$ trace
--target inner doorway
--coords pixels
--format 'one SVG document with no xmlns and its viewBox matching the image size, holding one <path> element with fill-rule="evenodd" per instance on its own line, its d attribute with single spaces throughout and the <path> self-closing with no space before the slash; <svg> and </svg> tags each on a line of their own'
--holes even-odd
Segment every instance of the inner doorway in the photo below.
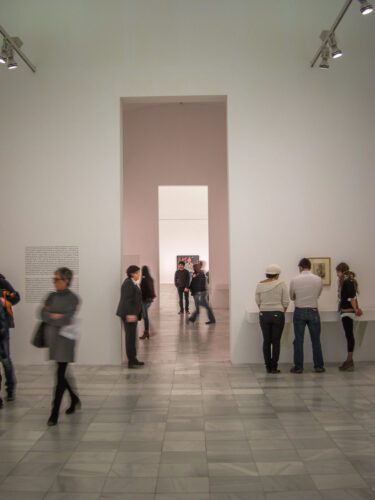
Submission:
<svg viewBox="0 0 375 500">
<path fill-rule="evenodd" d="M 158 191 L 159 225 L 159 265 L 160 287 L 160 308 L 165 309 L 173 309 L 177 311 L 176 291 L 174 284 L 174 277 L 179 261 L 185 261 L 185 268 L 192 276 L 193 270 L 193 264 L 199 261 L 204 262 L 204 271 L 209 272 L 209 241 L 208 200 L 208 186 L 159 186 Z M 190 310 L 194 307 L 191 303 Z"/>
</svg>

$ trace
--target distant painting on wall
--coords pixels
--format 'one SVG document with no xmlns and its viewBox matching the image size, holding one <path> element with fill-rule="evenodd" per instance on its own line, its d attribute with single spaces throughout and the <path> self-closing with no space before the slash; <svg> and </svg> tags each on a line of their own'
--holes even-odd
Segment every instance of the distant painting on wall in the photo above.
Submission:
<svg viewBox="0 0 375 500">
<path fill-rule="evenodd" d="M 193 270 L 193 265 L 199 263 L 199 255 L 178 255 L 177 258 L 176 267 L 178 270 L 178 263 L 181 261 L 185 262 L 185 268 L 190 272 L 188 273 L 193 273 L 194 269 Z"/>
<path fill-rule="evenodd" d="M 308 258 L 311 262 L 313 275 L 314 274 L 322 278 L 323 286 L 327 286 L 331 285 L 331 261 L 330 257 L 320 257 L 318 258 L 312 257 Z"/>
</svg>

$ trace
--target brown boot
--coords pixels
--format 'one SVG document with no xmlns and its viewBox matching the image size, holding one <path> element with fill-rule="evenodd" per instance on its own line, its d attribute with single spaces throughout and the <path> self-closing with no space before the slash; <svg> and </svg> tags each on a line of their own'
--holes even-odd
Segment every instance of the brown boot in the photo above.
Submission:
<svg viewBox="0 0 375 500">
<path fill-rule="evenodd" d="M 149 339 L 150 335 L 149 336 L 149 331 L 144 331 L 144 334 L 140 337 L 139 338 L 143 340 L 145 339 Z"/>
</svg>

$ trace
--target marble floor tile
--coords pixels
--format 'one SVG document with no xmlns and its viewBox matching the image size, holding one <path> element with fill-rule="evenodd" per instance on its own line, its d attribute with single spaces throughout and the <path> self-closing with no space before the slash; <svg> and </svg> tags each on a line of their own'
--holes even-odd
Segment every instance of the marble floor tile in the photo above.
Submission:
<svg viewBox="0 0 375 500">
<path fill-rule="evenodd" d="M 160 477 L 158 480 L 156 489 L 157 493 L 209 493 L 209 482 L 208 477 Z"/>
<path fill-rule="evenodd" d="M 17 399 L 0 410 L 0 500 L 307 500 L 368 500 L 375 497 L 375 362 L 357 363 L 354 373 L 339 372 L 336 364 L 328 364 L 324 376 L 313 373 L 311 365 L 307 364 L 304 374 L 298 377 L 289 373 L 290 363 L 280 365 L 282 374 L 268 375 L 261 364 L 232 365 L 229 360 L 229 311 L 215 311 L 218 320 L 212 329 L 204 324 L 205 314 L 192 326 L 179 316 L 174 286 L 162 286 L 160 306 L 150 310 L 152 336 L 148 342 L 138 342 L 138 356 L 147 363 L 140 370 L 129 370 L 126 365 L 78 365 L 73 368 L 82 401 L 82 410 L 70 416 L 62 412 L 57 427 L 46 427 L 53 390 L 54 367 L 48 364 L 16 366 L 18 380 Z M 65 396 L 62 411 L 70 403 Z"/>
<path fill-rule="evenodd" d="M 347 474 L 338 474 L 312 474 L 311 476 L 318 489 L 322 490 L 326 489 L 349 488 L 366 488 L 367 486 L 366 482 L 362 478 L 359 474 L 355 473 Z"/>
</svg>

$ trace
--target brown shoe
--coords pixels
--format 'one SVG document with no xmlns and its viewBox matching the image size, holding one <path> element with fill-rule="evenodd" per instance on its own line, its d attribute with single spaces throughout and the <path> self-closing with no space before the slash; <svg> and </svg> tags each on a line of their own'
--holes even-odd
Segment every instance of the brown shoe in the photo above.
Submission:
<svg viewBox="0 0 375 500">
<path fill-rule="evenodd" d="M 149 336 L 149 331 L 144 331 L 144 334 L 140 337 L 139 338 L 143 340 L 145 339 L 149 339 L 150 335 Z"/>
<path fill-rule="evenodd" d="M 346 360 L 343 363 L 339 368 L 340 371 L 354 371 L 354 363 L 355 362 Z"/>
</svg>

